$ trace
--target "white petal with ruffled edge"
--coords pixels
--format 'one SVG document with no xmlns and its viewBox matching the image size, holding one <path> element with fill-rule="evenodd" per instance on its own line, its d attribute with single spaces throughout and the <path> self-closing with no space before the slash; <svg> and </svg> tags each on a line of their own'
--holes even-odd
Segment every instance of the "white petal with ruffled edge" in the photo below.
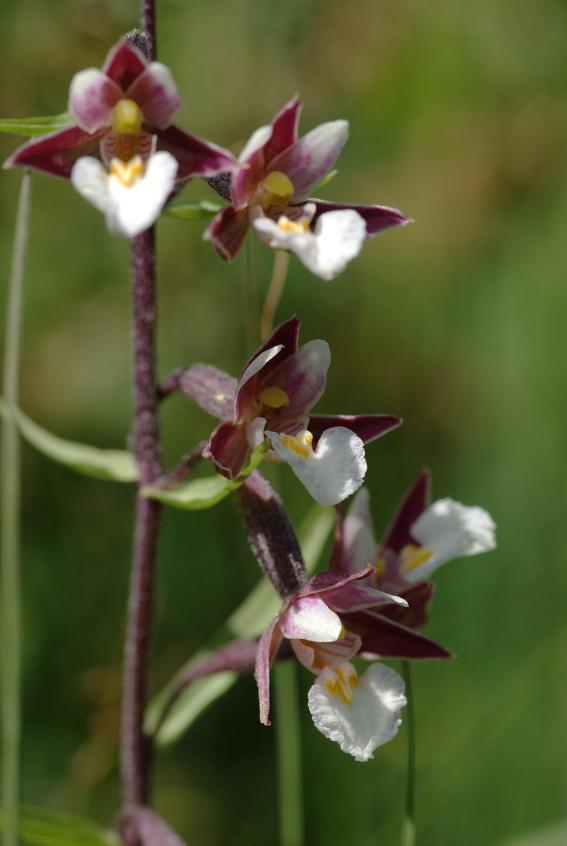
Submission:
<svg viewBox="0 0 567 846">
<path fill-rule="evenodd" d="M 428 578 L 433 571 L 448 560 L 464 556 L 471 556 L 496 548 L 495 531 L 495 523 L 487 511 L 479 507 L 469 507 L 447 497 L 435 502 L 424 511 L 411 527 L 411 534 L 423 547 L 431 551 L 432 555 L 421 564 L 405 573 L 404 578 L 410 582 L 421 581 Z"/>
<path fill-rule="evenodd" d="M 355 433 L 344 427 L 333 427 L 323 432 L 315 450 L 302 445 L 300 436 L 295 438 L 267 431 L 266 434 L 277 457 L 290 465 L 292 469 L 316 501 L 321 505 L 335 505 L 347 498 L 362 485 L 367 469 L 363 442 Z M 300 444 L 294 449 L 296 443 Z"/>
<path fill-rule="evenodd" d="M 341 750 L 351 755 L 358 761 L 366 761 L 373 758 L 373 750 L 392 739 L 396 734 L 401 723 L 400 711 L 407 703 L 404 691 L 404 683 L 399 674 L 389 667 L 377 663 L 370 666 L 358 680 L 358 684 L 351 689 L 351 698 L 348 703 L 339 695 L 330 691 L 333 687 L 336 671 L 327 668 L 322 671 L 308 693 L 308 706 L 315 726 L 325 737 L 339 744 Z M 346 675 L 353 670 L 350 664 L 341 665 Z"/>
<path fill-rule="evenodd" d="M 71 181 L 78 192 L 89 202 L 105 214 L 108 227 L 111 231 L 131 238 L 150 227 L 158 217 L 174 185 L 178 165 L 176 159 L 167 152 L 158 152 L 150 157 L 146 164 L 144 174 L 130 186 L 124 185 L 119 178 L 109 173 L 99 160 L 89 157 L 83 157 L 76 162 L 71 173 Z"/>
</svg>

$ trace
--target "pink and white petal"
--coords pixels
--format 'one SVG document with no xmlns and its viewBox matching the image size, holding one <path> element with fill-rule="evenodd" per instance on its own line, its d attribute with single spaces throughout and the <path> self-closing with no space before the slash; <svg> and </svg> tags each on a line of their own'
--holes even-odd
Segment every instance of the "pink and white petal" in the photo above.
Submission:
<svg viewBox="0 0 567 846">
<path fill-rule="evenodd" d="M 112 110 L 116 103 L 124 96 L 121 88 L 103 72 L 98 69 L 92 68 L 81 71 L 74 75 L 70 87 L 68 105 L 69 110 L 74 116 L 80 128 L 87 132 L 92 133 L 104 127 L 109 127 L 112 122 Z"/>
<path fill-rule="evenodd" d="M 67 129 L 55 132 L 30 141 L 19 147 L 9 159 L 3 165 L 4 169 L 10 169 L 17 166 L 22 166 L 44 172 L 50 175 L 66 179 L 70 178 L 73 166 L 78 159 L 87 156 L 99 156 L 99 140 L 106 130 L 100 130 L 96 133 L 92 134 L 87 133 L 76 125 Z"/>
<path fill-rule="evenodd" d="M 297 136 L 299 119 L 302 108 L 302 105 L 297 95 L 280 110 L 272 122 L 272 133 L 270 138 L 264 147 L 264 156 L 265 164 L 268 165 L 274 158 L 296 142 Z"/>
<path fill-rule="evenodd" d="M 316 501 L 321 505 L 335 505 L 347 498 L 362 485 L 367 467 L 362 441 L 351 431 L 342 427 L 337 427 L 324 432 L 315 451 L 305 458 L 283 445 L 279 434 L 269 431 L 267 435 L 277 456 L 289 465 Z"/>
<path fill-rule="evenodd" d="M 326 341 L 319 339 L 315 339 L 302 346 L 292 355 L 288 357 L 270 372 L 268 378 L 270 384 L 281 388 L 289 398 L 289 404 L 283 411 L 283 417 L 297 418 L 306 415 L 324 392 L 327 373 L 331 360 L 330 348 Z"/>
<path fill-rule="evenodd" d="M 185 181 L 192 177 L 207 177 L 214 176 L 222 172 L 231 172 L 239 168 L 238 162 L 230 152 L 217 145 L 186 132 L 175 125 L 171 125 L 164 129 L 156 128 L 157 142 L 157 149 L 169 151 L 177 160 L 179 165 L 177 177 L 179 181 Z"/>
<path fill-rule="evenodd" d="M 281 630 L 284 636 L 289 639 L 301 639 L 316 642 L 330 642 L 338 639 L 341 635 L 343 626 L 340 619 L 321 598 L 313 596 L 297 598 L 282 615 L 280 619 Z"/>
<path fill-rule="evenodd" d="M 250 202 L 258 184 L 264 176 L 265 167 L 264 148 L 272 136 L 272 126 L 263 126 L 255 131 L 240 154 L 238 160 L 242 166 L 240 170 L 233 174 L 231 185 L 231 195 L 233 204 L 237 209 L 246 207 Z"/>
<path fill-rule="evenodd" d="M 125 92 L 132 84 L 137 77 L 145 70 L 147 63 L 142 53 L 132 45 L 125 41 L 120 41 L 109 53 L 102 68 L 103 72 L 121 88 Z"/>
<path fill-rule="evenodd" d="M 337 666 L 357 654 L 361 645 L 361 639 L 353 633 L 345 632 L 344 636 L 332 642 L 313 643 L 313 641 L 291 640 L 291 646 L 300 663 L 309 670 L 316 673 L 326 666 Z"/>
<path fill-rule="evenodd" d="M 126 93 L 127 97 L 135 101 L 142 111 L 145 124 L 160 129 L 164 129 L 170 125 L 173 117 L 180 105 L 181 101 L 176 84 L 168 67 L 158 62 L 152 62 L 136 79 Z"/>
<path fill-rule="evenodd" d="M 236 478 L 244 466 L 249 450 L 245 432 L 243 427 L 226 421 L 215 429 L 203 451 L 203 456 L 212 460 L 218 473 L 230 479 Z"/>
<path fill-rule="evenodd" d="M 390 525 L 387 529 L 381 541 L 380 548 L 389 550 L 397 555 L 405 545 L 415 544 L 415 539 L 411 534 L 411 528 L 418 518 L 426 509 L 428 504 L 431 479 L 429 471 L 424 470 L 406 492 L 400 504 Z"/>
<path fill-rule="evenodd" d="M 101 212 L 108 214 L 113 203 L 109 186 L 110 178 L 103 164 L 99 160 L 92 157 L 83 157 L 78 160 L 73 167 L 71 174 L 71 182 L 79 194 Z"/>
<path fill-rule="evenodd" d="M 413 221 L 397 209 L 386 206 L 374 205 L 348 204 L 330 202 L 318 199 L 310 198 L 309 202 L 315 205 L 316 209 L 314 217 L 314 222 L 325 214 L 333 211 L 346 210 L 353 210 L 364 219 L 366 226 L 366 235 L 372 237 L 387 229 L 394 227 L 404 226 Z"/>
<path fill-rule="evenodd" d="M 362 487 L 355 495 L 343 522 L 340 543 L 340 550 L 333 554 L 333 559 L 336 563 L 334 569 L 343 572 L 354 572 L 365 566 L 373 564 L 376 558 L 376 543 L 369 506 L 369 493 L 367 487 Z"/>
<path fill-rule="evenodd" d="M 403 422 L 401 418 L 387 414 L 373 414 L 369 415 L 310 415 L 309 429 L 313 435 L 315 445 L 325 430 L 337 426 L 343 426 L 354 432 L 366 445 L 385 434 L 398 428 Z"/>
<path fill-rule="evenodd" d="M 255 356 L 238 379 L 237 388 L 237 397 L 242 388 L 270 362 L 280 353 L 283 348 L 281 344 L 279 344 L 264 350 Z"/>
<path fill-rule="evenodd" d="M 214 249 L 221 258 L 226 261 L 232 260 L 237 254 L 247 233 L 249 225 L 247 211 L 237 211 L 231 206 L 226 206 L 217 214 L 203 234 L 203 239 L 211 241 Z"/>
<path fill-rule="evenodd" d="M 194 401 L 204 410 L 213 416 L 223 420 L 232 420 L 235 393 L 237 380 L 212 365 L 196 364 L 181 373 L 177 381 L 179 390 Z"/>
<path fill-rule="evenodd" d="M 390 605 L 407 608 L 408 604 L 407 600 L 401 596 L 396 595 L 379 590 L 368 584 L 353 582 L 346 586 L 325 592 L 325 602 L 338 613 L 351 612 L 379 606 Z"/>
<path fill-rule="evenodd" d="M 373 759 L 373 750 L 391 740 L 396 735 L 401 724 L 401 710 L 407 703 L 403 679 L 392 668 L 377 663 L 370 666 L 360 678 L 349 703 L 345 703 L 339 695 L 329 692 L 327 685 L 331 686 L 334 679 L 334 671 L 325 668 L 308 692 L 308 706 L 316 728 L 327 738 L 339 744 L 340 749 L 361 762 Z"/>
<path fill-rule="evenodd" d="M 110 177 L 108 183 L 112 203 L 107 212 L 107 223 L 110 230 L 130 238 L 134 237 L 147 229 L 155 223 L 175 185 L 177 168 L 177 161 L 168 153 L 163 152 L 152 155 L 148 161 L 144 175 L 131 186 L 125 186 L 118 178 Z"/>
<path fill-rule="evenodd" d="M 279 618 L 276 618 L 264 632 L 258 642 L 255 665 L 255 678 L 258 689 L 260 722 L 264 725 L 270 725 L 269 715 L 270 709 L 270 668 L 281 643 L 282 636 L 279 624 Z"/>
<path fill-rule="evenodd" d="M 348 121 L 338 120 L 320 125 L 285 150 L 272 160 L 267 171 L 280 171 L 286 174 L 296 188 L 291 202 L 299 202 L 305 199 L 310 191 L 332 168 L 348 137 Z"/>
<path fill-rule="evenodd" d="M 265 432 L 266 418 L 262 417 L 256 417 L 249 423 L 245 425 L 247 441 L 252 450 L 257 448 L 264 442 Z"/>
</svg>

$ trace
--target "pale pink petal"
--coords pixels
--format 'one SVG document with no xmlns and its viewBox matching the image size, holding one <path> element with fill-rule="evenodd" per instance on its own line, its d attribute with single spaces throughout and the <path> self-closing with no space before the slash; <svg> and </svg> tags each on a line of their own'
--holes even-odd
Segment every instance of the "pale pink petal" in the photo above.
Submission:
<svg viewBox="0 0 567 846">
<path fill-rule="evenodd" d="M 264 725 L 270 725 L 269 715 L 270 709 L 270 667 L 281 644 L 282 636 L 279 624 L 279 618 L 276 618 L 263 633 L 258 643 L 255 667 L 255 677 L 258 688 L 260 722 Z"/>
<path fill-rule="evenodd" d="M 164 129 L 171 124 L 173 116 L 179 108 L 181 101 L 177 88 L 169 68 L 158 62 L 152 62 L 137 78 L 125 95 L 136 102 L 142 111 L 145 123 L 153 127 Z"/>
<path fill-rule="evenodd" d="M 121 88 L 100 70 L 92 68 L 81 71 L 74 76 L 70 86 L 68 106 L 69 110 L 74 116 L 80 128 L 90 133 L 94 132 L 104 127 L 109 127 L 112 121 L 112 110 L 117 102 L 123 95 Z"/>
<path fill-rule="evenodd" d="M 310 191 L 332 168 L 348 137 L 348 121 L 338 120 L 323 124 L 317 127 L 271 161 L 267 172 L 280 171 L 286 174 L 293 184 L 295 189 L 292 201 L 299 202 L 307 197 Z"/>
<path fill-rule="evenodd" d="M 322 599 L 314 596 L 297 598 L 282 616 L 281 621 L 281 629 L 284 636 L 290 639 L 303 639 L 318 642 L 329 642 L 338 639 L 342 631 L 342 624 L 339 617 L 334 613 Z"/>
</svg>

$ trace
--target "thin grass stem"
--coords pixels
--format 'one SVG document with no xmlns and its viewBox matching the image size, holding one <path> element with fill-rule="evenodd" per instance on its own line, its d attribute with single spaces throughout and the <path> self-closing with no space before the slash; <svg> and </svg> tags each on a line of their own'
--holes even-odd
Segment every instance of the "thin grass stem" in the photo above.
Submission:
<svg viewBox="0 0 567 846">
<path fill-rule="evenodd" d="M 407 749 L 407 782 L 406 791 L 405 814 L 402 826 L 401 846 L 415 846 L 416 840 L 415 813 L 415 795 L 416 773 L 415 763 L 416 759 L 415 728 L 415 719 L 414 704 L 411 675 L 411 666 L 409 661 L 402 661 L 402 673 L 404 680 L 407 700 L 406 719 L 408 744 Z"/>
</svg>

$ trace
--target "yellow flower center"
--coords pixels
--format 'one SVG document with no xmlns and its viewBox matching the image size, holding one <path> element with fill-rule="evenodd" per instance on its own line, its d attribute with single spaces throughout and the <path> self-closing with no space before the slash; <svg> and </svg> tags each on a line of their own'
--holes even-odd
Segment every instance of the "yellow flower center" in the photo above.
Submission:
<svg viewBox="0 0 567 846">
<path fill-rule="evenodd" d="M 258 200 L 264 208 L 274 205 L 286 205 L 295 192 L 294 185 L 287 175 L 280 171 L 271 171 L 262 181 L 259 186 Z"/>
<path fill-rule="evenodd" d="M 289 233 L 305 233 L 310 231 L 310 220 L 306 217 L 301 217 L 298 221 L 293 221 L 284 215 L 281 215 L 277 222 L 278 227 L 284 232 Z"/>
<path fill-rule="evenodd" d="M 332 678 L 328 678 L 325 684 L 326 690 L 332 695 L 338 696 L 344 704 L 350 704 L 353 694 L 359 683 L 358 675 L 352 665 L 344 663 L 332 671 Z"/>
<path fill-rule="evenodd" d="M 288 406 L 290 402 L 289 397 L 285 391 L 277 386 L 270 386 L 261 391 L 258 397 L 261 404 L 273 409 L 277 409 Z"/>
<path fill-rule="evenodd" d="M 281 435 L 280 442 L 282 446 L 297 455 L 305 459 L 308 459 L 312 451 L 313 436 L 311 432 L 306 431 L 296 436 L 286 435 Z"/>
<path fill-rule="evenodd" d="M 401 568 L 402 572 L 407 573 L 413 571 L 430 559 L 433 554 L 432 550 L 427 548 L 410 544 L 403 547 L 400 557 Z"/>
<path fill-rule="evenodd" d="M 386 562 L 382 558 L 378 557 L 374 563 L 375 571 L 374 575 L 375 579 L 379 579 L 385 572 L 387 568 Z"/>
<path fill-rule="evenodd" d="M 126 134 L 129 135 L 138 135 L 141 131 L 143 119 L 143 115 L 141 110 L 137 103 L 130 99 L 120 99 L 113 108 L 112 123 L 112 131 L 118 135 Z"/>
<path fill-rule="evenodd" d="M 124 187 L 130 187 L 142 177 L 144 173 L 144 165 L 140 156 L 137 156 L 126 162 L 114 157 L 111 162 L 110 175 L 118 179 Z"/>
</svg>

